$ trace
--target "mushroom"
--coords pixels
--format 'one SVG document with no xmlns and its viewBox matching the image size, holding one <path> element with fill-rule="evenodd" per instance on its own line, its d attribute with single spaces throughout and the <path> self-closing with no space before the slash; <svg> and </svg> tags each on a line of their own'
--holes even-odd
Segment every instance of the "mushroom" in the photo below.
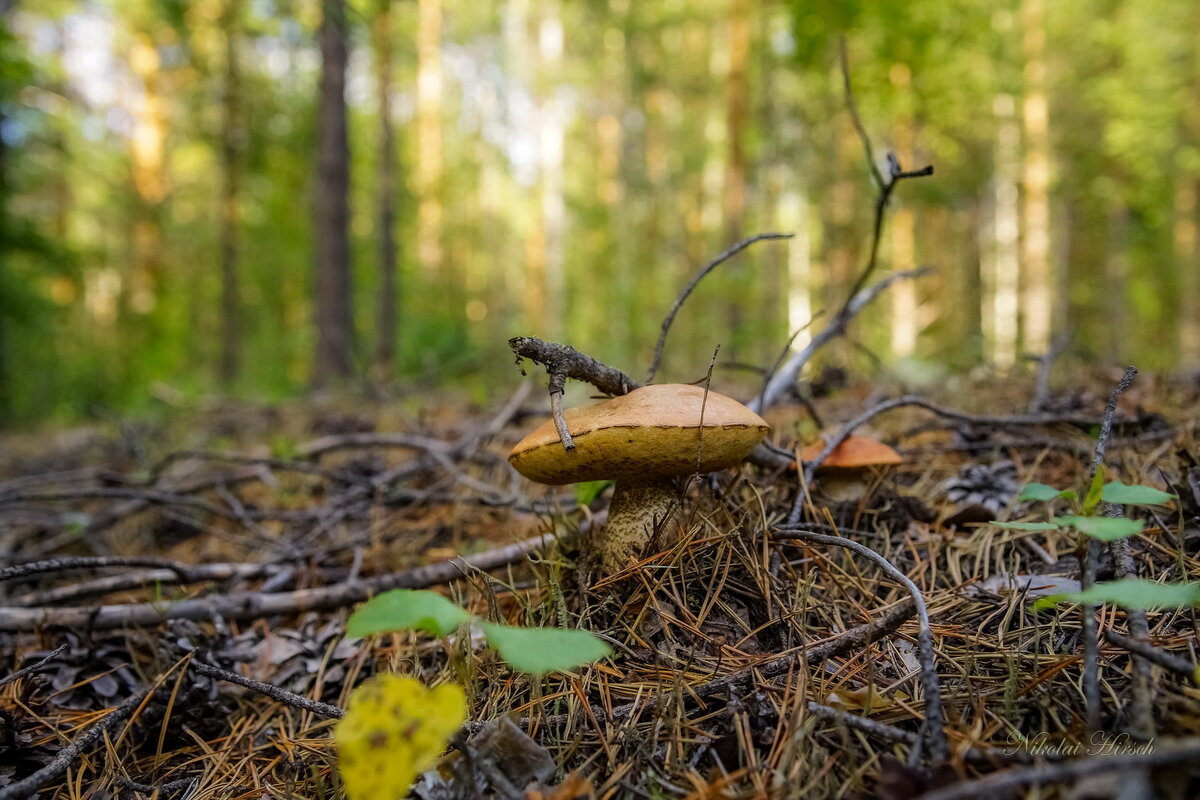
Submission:
<svg viewBox="0 0 1200 800">
<path fill-rule="evenodd" d="M 821 488 L 832 499 L 845 501 L 860 499 L 865 489 L 864 474 L 867 468 L 904 463 L 902 456 L 892 448 L 874 439 L 865 436 L 851 435 L 839 444 L 822 463 L 818 469 L 824 478 Z M 801 460 L 806 462 L 815 459 L 825 448 L 827 443 L 822 439 L 818 439 L 801 451 Z"/>
<path fill-rule="evenodd" d="M 663 384 L 644 387 L 590 406 L 566 410 L 564 419 L 576 447 L 566 450 L 551 419 L 516 444 L 508 458 L 519 473 L 533 481 L 554 485 L 607 479 L 616 481 L 607 524 L 596 542 L 600 565 L 606 575 L 618 571 L 645 548 L 657 525 L 667 519 L 678 496 L 674 478 L 720 470 L 739 464 L 762 440 L 770 428 L 763 419 L 734 399 L 695 385 Z"/>
</svg>

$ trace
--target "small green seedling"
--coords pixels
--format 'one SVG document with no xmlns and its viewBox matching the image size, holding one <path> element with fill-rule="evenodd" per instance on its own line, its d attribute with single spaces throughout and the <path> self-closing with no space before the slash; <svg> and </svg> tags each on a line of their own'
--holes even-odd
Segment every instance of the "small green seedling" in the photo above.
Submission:
<svg viewBox="0 0 1200 800">
<path fill-rule="evenodd" d="M 334 737 L 339 756 L 339 768 L 349 800 L 392 800 L 406 795 L 416 777 L 435 762 L 466 718 L 467 708 L 463 687 L 450 683 L 429 690 L 414 678 L 385 674 L 369 679 L 352 692 L 346 714 L 335 726 Z M 602 640 L 587 631 L 549 628 L 531 628 L 479 621 L 465 610 L 435 592 L 399 589 L 380 594 L 357 609 L 346 623 L 347 636 L 358 637 L 403 630 L 417 630 L 444 637 L 473 621 L 478 622 L 489 645 L 515 670 L 535 675 L 570 669 L 606 657 L 612 652 Z"/>
<path fill-rule="evenodd" d="M 534 675 L 566 670 L 604 658 L 611 653 L 607 643 L 587 631 L 550 628 L 530 628 L 479 621 L 487 642 L 513 669 Z M 347 622 L 346 635 L 357 637 L 401 630 L 421 630 L 437 636 L 446 636 L 474 618 L 466 611 L 435 592 L 404 589 L 398 589 L 380 594 L 357 609 Z"/>
<path fill-rule="evenodd" d="M 1045 484 L 1033 483 L 1024 487 L 1018 496 L 1018 500 L 1048 502 L 1064 500 L 1072 504 L 1076 513 L 1054 517 L 1048 522 L 992 522 L 1000 528 L 1027 531 L 1045 531 L 1072 528 L 1082 535 L 1103 541 L 1110 541 L 1135 535 L 1144 530 L 1144 522 L 1120 517 L 1101 516 L 1096 513 L 1101 502 L 1122 505 L 1163 505 L 1175 499 L 1176 495 L 1141 485 L 1128 485 L 1116 480 L 1105 483 L 1102 468 L 1096 474 L 1082 502 L 1074 490 L 1061 490 Z M 1040 598 L 1034 603 L 1035 610 L 1051 607 L 1064 602 L 1092 604 L 1110 603 L 1131 609 L 1174 608 L 1200 604 L 1200 584 L 1162 583 L 1140 579 L 1126 579 L 1097 583 L 1083 591 L 1057 594 Z"/>
</svg>

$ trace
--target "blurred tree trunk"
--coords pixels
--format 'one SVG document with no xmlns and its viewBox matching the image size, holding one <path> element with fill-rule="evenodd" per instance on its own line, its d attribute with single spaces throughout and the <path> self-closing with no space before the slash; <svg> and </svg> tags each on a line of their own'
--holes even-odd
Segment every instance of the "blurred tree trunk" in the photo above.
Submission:
<svg viewBox="0 0 1200 800">
<path fill-rule="evenodd" d="M 11 189 L 8 176 L 8 152 L 4 137 L 0 135 L 0 271 L 6 270 L 7 252 L 10 248 L 10 240 L 12 235 L 8 213 L 8 200 Z M 11 392 L 12 383 L 8 358 L 7 332 L 5 315 L 0 308 L 0 429 L 7 428 L 11 414 L 13 402 Z M 15 6 L 15 0 L 0 0 L 0 22 L 7 26 L 9 14 Z M 5 125 L 4 103 L 0 102 L 0 129 Z M 0 284 L 4 277 L 0 274 Z M 5 101 L 9 98 L 0 98 Z"/>
<path fill-rule="evenodd" d="M 724 224 L 724 240 L 718 249 L 723 249 L 745 236 L 747 163 L 746 148 L 746 136 L 749 120 L 748 64 L 750 34 L 749 27 L 750 14 L 748 0 L 733 0 L 729 16 L 729 27 L 726 125 L 727 147 L 722 208 Z M 737 346 L 741 338 L 736 333 L 742 329 L 749 270 L 736 270 L 731 277 L 735 290 L 729 299 L 727 329 L 722 335 L 729 345 L 724 355 L 727 360 L 738 361 L 741 355 Z"/>
<path fill-rule="evenodd" d="M 1200 179 L 1182 163 L 1177 163 L 1175 170 L 1173 235 L 1174 265 L 1180 280 L 1179 290 L 1178 357 L 1180 365 L 1186 368 L 1200 367 L 1200 234 Z M 1189 79 L 1178 141 L 1200 141 L 1200 46 L 1192 39 L 1188 73 Z M 1200 20 L 1200 9 L 1195 9 L 1191 18 Z M 1181 149 L 1177 156 L 1178 162 L 1183 160 L 1185 151 Z"/>
<path fill-rule="evenodd" d="M 377 200 L 376 219 L 379 268 L 379 299 L 375 361 L 376 379 L 385 382 L 392 378 L 399 321 L 398 316 L 399 292 L 397 247 L 394 232 L 396 180 L 396 161 L 392 109 L 390 97 L 394 64 L 391 0 L 377 0 L 373 31 L 375 49 L 378 127 L 377 180 Z"/>
<path fill-rule="evenodd" d="M 1197 198 L 1200 183 L 1189 176 L 1181 176 L 1175 192 L 1174 208 L 1175 214 L 1173 237 L 1177 273 L 1180 280 L 1179 303 L 1179 357 L 1182 366 L 1186 368 L 1200 366 L 1200 240 L 1197 234 Z"/>
<path fill-rule="evenodd" d="M 895 357 L 907 357 L 914 353 L 920 328 L 918 317 L 918 299 L 916 281 L 901 281 L 889 289 L 892 295 L 891 352 Z M 909 199 L 902 196 L 894 204 L 890 225 L 890 242 L 891 268 L 896 271 L 912 269 L 915 265 L 916 238 L 916 222 L 914 210 Z M 893 138 L 896 156 L 903 169 L 914 169 L 914 122 L 906 109 L 896 116 Z M 906 98 L 911 91 L 911 71 L 905 64 L 895 63 L 889 71 L 890 82 L 898 96 Z"/>
<path fill-rule="evenodd" d="M 314 385 L 320 387 L 333 380 L 348 378 L 353 374 L 353 334 L 350 255 L 348 235 L 349 207 L 349 151 L 345 97 L 345 82 L 348 56 L 345 0 L 323 0 L 323 15 L 319 36 L 322 64 L 318 115 L 317 170 L 314 229 L 316 241 L 315 319 L 318 333 L 313 376 Z"/>
<path fill-rule="evenodd" d="M 1019 202 L 1018 180 L 1020 173 L 1020 128 L 1015 115 L 1015 101 L 1011 95 L 1001 94 L 994 99 L 994 110 L 997 118 L 990 245 L 988 277 L 984 284 L 985 300 L 985 326 L 991 361 L 997 368 L 1006 369 L 1015 365 L 1018 339 L 1019 309 Z"/>
<path fill-rule="evenodd" d="M 227 0 L 222 19 L 225 50 L 225 65 L 222 105 L 222 131 L 220 147 L 221 178 L 219 220 L 220 302 L 220 348 L 218 376 L 222 385 L 231 386 L 240 374 L 241 321 L 237 242 L 239 181 L 238 153 L 242 134 L 240 118 L 241 86 L 237 49 L 242 0 Z"/>
<path fill-rule="evenodd" d="M 1049 349 L 1052 330 L 1053 299 L 1052 292 L 1054 285 L 1050 260 L 1051 239 L 1049 194 L 1050 158 L 1048 103 L 1046 88 L 1046 43 L 1045 0 L 1024 0 L 1021 7 L 1023 34 L 1025 92 L 1022 111 L 1024 146 L 1022 177 L 1024 192 L 1022 251 L 1022 328 L 1024 349 L 1034 353 L 1043 353 Z"/>
<path fill-rule="evenodd" d="M 1101 295 L 1101 306 L 1099 310 L 1103 316 L 1103 329 L 1106 337 L 1104 356 L 1107 361 L 1114 364 L 1125 358 L 1130 349 L 1125 340 L 1134 333 L 1128 329 L 1129 304 L 1127 295 L 1130 269 L 1128 248 L 1129 244 L 1130 209 L 1121 203 L 1119 198 L 1113 198 L 1116 204 L 1110 208 L 1107 229 L 1109 238 L 1104 261 L 1104 289 Z"/>
<path fill-rule="evenodd" d="M 131 230 L 132 273 L 128 291 L 128 309 L 138 314 L 149 314 L 158 301 L 163 267 L 163 249 L 161 215 L 163 201 L 168 190 L 165 172 L 166 108 L 160 85 L 160 57 L 152 37 L 143 31 L 133 35 L 129 56 L 130 66 L 140 83 L 141 95 L 131 99 L 133 106 L 133 130 L 131 140 L 131 154 L 135 212 Z"/>
<path fill-rule="evenodd" d="M 556 339 L 566 335 L 566 307 L 565 242 L 564 158 L 566 110 L 551 86 L 559 79 L 564 41 L 564 31 L 557 6 L 547 3 L 539 27 L 539 82 L 543 84 L 538 87 L 539 104 L 540 198 L 540 247 L 543 265 L 545 307 L 542 311 L 547 334 Z"/>
<path fill-rule="evenodd" d="M 441 60 L 442 0 L 419 0 L 417 43 L 418 71 L 416 106 L 417 144 L 416 173 L 416 189 L 419 197 L 417 233 L 418 259 L 427 281 L 434 281 L 440 277 L 443 253 L 441 244 L 443 212 L 442 203 L 442 65 Z"/>
<path fill-rule="evenodd" d="M 973 364 L 983 361 L 985 357 L 982 317 L 982 298 L 980 237 L 974 234 L 980 229 L 982 212 L 981 204 L 977 198 L 963 211 L 954 213 L 952 227 L 954 238 L 962 243 L 963 256 L 960 262 L 968 267 L 955 272 L 961 276 L 962 284 L 961 302 L 957 303 L 958 311 L 962 318 L 959 330 L 963 333 L 955 354 Z"/>
</svg>

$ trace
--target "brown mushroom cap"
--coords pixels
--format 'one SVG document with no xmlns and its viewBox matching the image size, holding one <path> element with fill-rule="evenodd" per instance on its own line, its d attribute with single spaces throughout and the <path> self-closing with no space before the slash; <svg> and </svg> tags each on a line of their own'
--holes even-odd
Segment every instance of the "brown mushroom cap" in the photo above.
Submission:
<svg viewBox="0 0 1200 800">
<path fill-rule="evenodd" d="M 836 447 L 821 465 L 822 468 L 855 468 L 880 465 L 898 464 L 903 462 L 902 456 L 891 447 L 865 436 L 851 435 Z M 826 446 L 826 442 L 820 439 L 805 448 L 801 453 L 801 460 L 810 461 L 820 454 Z"/>
<path fill-rule="evenodd" d="M 551 419 L 517 443 L 508 458 L 523 476 L 538 482 L 556 485 L 593 480 L 654 480 L 727 468 L 741 462 L 762 440 L 770 428 L 762 418 L 732 398 L 693 385 L 665 384 L 644 387 L 594 405 L 567 410 L 563 416 L 576 445 L 572 452 L 564 449 Z"/>
</svg>

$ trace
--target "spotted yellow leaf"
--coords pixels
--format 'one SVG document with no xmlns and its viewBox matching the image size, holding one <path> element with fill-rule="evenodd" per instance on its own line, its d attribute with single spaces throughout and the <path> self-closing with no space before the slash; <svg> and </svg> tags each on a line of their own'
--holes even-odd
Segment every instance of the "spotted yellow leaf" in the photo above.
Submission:
<svg viewBox="0 0 1200 800">
<path fill-rule="evenodd" d="M 345 715 L 335 726 L 333 735 L 346 794 L 349 800 L 395 800 L 406 795 L 415 779 L 435 762 L 466 718 L 466 700 L 462 687 L 448 683 L 430 690 L 413 677 L 383 674 L 366 681 L 352 692 Z"/>
</svg>

